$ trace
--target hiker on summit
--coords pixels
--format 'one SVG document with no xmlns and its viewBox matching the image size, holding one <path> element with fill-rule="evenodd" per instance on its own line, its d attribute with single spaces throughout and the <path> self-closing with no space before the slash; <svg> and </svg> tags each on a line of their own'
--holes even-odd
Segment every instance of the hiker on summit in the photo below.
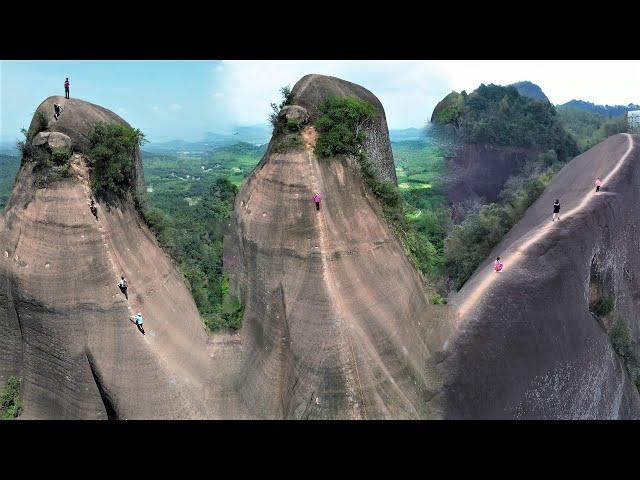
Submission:
<svg viewBox="0 0 640 480">
<path fill-rule="evenodd" d="M 128 294 L 127 289 L 128 291 L 128 285 L 126 280 L 124 276 L 121 276 L 121 280 L 119 281 L 118 286 L 123 294 L 124 294 L 126 299 L 128 300 Z"/>
<path fill-rule="evenodd" d="M 597 192 L 599 192 L 600 188 L 602 184 L 602 179 L 601 181 L 600 177 L 597 177 L 595 181 L 596 191 Z"/>
<path fill-rule="evenodd" d="M 559 214 L 560 208 L 560 204 L 559 199 L 556 199 L 553 205 L 553 212 L 552 221 L 555 221 L 556 217 L 559 221 L 560 219 Z"/>
<path fill-rule="evenodd" d="M 145 332 L 143 328 L 143 319 L 142 315 L 139 311 L 132 320 L 136 325 L 140 332 L 141 332 L 144 336 Z"/>
<path fill-rule="evenodd" d="M 498 256 L 494 264 L 494 270 L 497 272 L 502 272 L 504 266 L 502 262 L 500 262 L 500 257 Z"/>
<path fill-rule="evenodd" d="M 313 198 L 314 201 L 316 206 L 316 210 L 319 211 L 320 208 L 321 196 L 319 193 L 315 193 L 314 197 Z"/>
<path fill-rule="evenodd" d="M 70 98 L 69 92 L 70 84 L 68 77 L 67 77 L 64 83 L 65 94 L 65 98 L 68 99 Z"/>
</svg>

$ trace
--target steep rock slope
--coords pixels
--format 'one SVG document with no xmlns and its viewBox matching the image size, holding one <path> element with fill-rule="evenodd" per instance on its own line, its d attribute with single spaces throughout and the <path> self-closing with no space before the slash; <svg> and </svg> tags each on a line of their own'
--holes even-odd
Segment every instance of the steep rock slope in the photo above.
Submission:
<svg viewBox="0 0 640 480">
<path fill-rule="evenodd" d="M 425 367 L 431 355 L 427 339 L 437 337 L 428 333 L 440 311 L 429 305 L 422 290 L 420 278 L 406 257 L 402 247 L 388 228 L 377 200 L 363 182 L 354 159 L 343 157 L 317 158 L 313 152 L 316 136 L 312 123 L 302 131 L 305 146 L 280 153 L 273 152 L 273 141 L 265 156 L 243 185 L 236 199 L 233 224 L 235 241 L 224 262 L 232 271 L 232 282 L 246 306 L 243 324 L 243 376 L 237 385 L 251 411 L 272 418 L 420 418 L 436 416 L 435 407 L 428 402 L 435 392 L 435 382 Z M 313 122 L 318 102 L 327 94 L 354 96 L 371 102 L 384 120 L 382 107 L 372 94 L 361 87 L 332 77 L 309 75 L 301 79 L 293 89 L 294 102 L 309 110 Z M 381 159 L 390 170 L 393 166 L 386 124 L 380 120 L 375 140 Z M 323 195 L 321 210 L 317 213 L 311 197 L 316 190 Z"/>
<path fill-rule="evenodd" d="M 196 307 L 182 278 L 138 216 L 130 197 L 107 204 L 99 201 L 97 222 L 88 209 L 88 177 L 83 155 L 76 152 L 71 159 L 74 178 L 56 182 L 45 188 L 35 189 L 32 164 L 27 163 L 21 168 L 6 210 L 0 219 L 0 382 L 10 375 L 23 377 L 23 418 L 75 419 L 128 418 L 194 418 L 243 417 L 242 403 L 234 393 L 230 376 L 239 341 L 222 337 L 209 339 L 201 323 Z M 50 121 L 50 129 L 62 131 L 72 139 L 74 151 L 80 152 L 87 148 L 86 136 L 91 126 L 100 121 L 126 123 L 116 115 L 87 102 L 51 97 L 38 108 L 47 111 L 54 100 L 63 104 L 64 110 L 58 122 Z M 146 335 L 142 336 L 128 318 L 138 311 L 144 314 Z M 116 285 L 121 273 L 129 280 L 129 302 L 125 300 Z M 135 152 L 135 183 L 143 182 L 140 154 Z"/>
<path fill-rule="evenodd" d="M 616 310 L 629 320 L 635 341 L 640 338 L 639 312 L 640 230 L 637 223 L 640 218 L 640 142 L 637 136 L 619 134 L 607 139 L 567 164 L 517 225 L 513 228 L 461 290 L 453 305 L 456 310 L 456 324 L 443 346 L 446 359 L 438 367 L 444 379 L 443 394 L 444 416 L 451 418 L 636 418 L 640 415 L 640 397 L 612 347 L 606 331 L 589 309 L 594 290 L 609 291 L 616 297 Z M 562 205 L 560 222 L 551 222 L 552 204 L 557 197 Z M 497 254 L 504 260 L 505 271 L 498 275 L 490 268 Z M 605 180 L 601 193 L 594 194 L 593 180 L 597 175 Z"/>
</svg>

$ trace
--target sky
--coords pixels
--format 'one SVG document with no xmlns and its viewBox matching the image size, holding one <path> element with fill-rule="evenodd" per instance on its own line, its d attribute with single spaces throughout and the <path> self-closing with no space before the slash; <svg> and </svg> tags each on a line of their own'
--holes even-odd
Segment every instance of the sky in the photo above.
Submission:
<svg viewBox="0 0 640 480">
<path fill-rule="evenodd" d="M 20 137 L 20 128 L 27 126 L 37 106 L 50 95 L 64 95 L 63 82 L 69 76 L 72 97 L 83 99 L 114 111 L 135 127 L 140 128 L 153 143 L 175 139 L 198 140 L 207 132 L 232 132 L 235 126 L 266 124 L 270 101 L 278 101 L 278 89 L 285 85 L 293 86 L 299 78 L 309 73 L 332 75 L 360 84 L 374 93 L 383 103 L 390 129 L 418 128 L 426 125 L 437 102 L 452 90 L 470 92 L 483 83 L 509 84 L 526 79 L 538 84 L 554 104 L 564 103 L 574 98 L 609 105 L 640 103 L 640 61 L 570 61 L 516 60 L 426 61 L 293 60 L 127 61 L 4 61 L 0 62 L 0 139 L 10 142 Z"/>
</svg>

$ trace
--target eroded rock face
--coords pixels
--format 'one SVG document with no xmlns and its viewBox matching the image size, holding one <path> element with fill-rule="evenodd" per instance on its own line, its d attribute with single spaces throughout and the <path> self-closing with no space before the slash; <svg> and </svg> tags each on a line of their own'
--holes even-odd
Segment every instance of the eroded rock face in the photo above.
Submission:
<svg viewBox="0 0 640 480">
<path fill-rule="evenodd" d="M 23 419 L 108 419 L 246 418 L 246 410 L 235 392 L 231 378 L 238 358 L 239 340 L 232 336 L 217 336 L 213 343 L 205 331 L 195 304 L 181 276 L 138 215 L 130 198 L 107 203 L 98 200 L 98 220 L 94 218 L 87 205 L 90 192 L 87 178 L 82 176 L 82 156 L 76 153 L 72 159 L 75 176 L 34 191 L 32 165 L 28 161 L 19 171 L 12 195 L 0 220 L 0 319 L 0 388 L 11 374 L 22 378 Z M 120 121 L 118 117 L 102 108 L 73 99 L 63 111 L 60 122 L 70 134 L 75 148 L 96 121 Z M 139 311 L 144 315 L 145 337 L 138 331 L 129 318 Z M 121 274 L 129 281 L 128 302 L 116 286 Z M 65 102 L 59 96 L 44 103 Z"/>
<path fill-rule="evenodd" d="M 69 148 L 69 150 L 72 146 L 72 142 L 70 137 L 62 133 L 58 132 L 41 132 L 36 135 L 32 141 L 32 146 L 40 146 L 48 149 L 49 151 L 53 151 L 54 149 Z"/>
<path fill-rule="evenodd" d="M 463 221 L 468 211 L 466 206 L 473 202 L 481 205 L 497 201 L 507 181 L 510 177 L 519 173 L 528 160 L 535 157 L 538 151 L 526 148 L 471 144 L 456 147 L 454 156 L 446 159 L 452 180 L 447 190 L 447 200 L 451 207 L 453 221 L 457 223 Z"/>
<path fill-rule="evenodd" d="M 599 292 L 609 292 L 616 300 L 616 311 L 629 322 L 636 343 L 640 337 L 640 255 L 640 193 L 637 188 L 640 177 L 640 138 L 618 133 L 570 161 L 556 176 L 542 195 L 527 211 L 524 217 L 505 237 L 452 301 L 458 320 L 448 339 L 442 364 L 444 417 L 453 418 L 561 418 L 584 419 L 640 418 L 640 396 L 613 347 L 602 322 L 589 311 L 589 304 Z M 560 221 L 550 222 L 554 199 L 561 201 Z M 491 265 L 498 254 L 504 263 L 504 272 L 496 274 Z M 593 181 L 598 175 L 605 180 L 603 190 L 595 195 Z"/>
<path fill-rule="evenodd" d="M 225 266 L 230 269 L 233 286 L 245 305 L 242 334 L 244 351 L 242 373 L 238 381 L 238 389 L 251 412 L 269 418 L 359 419 L 364 418 L 430 418 L 438 415 L 433 399 L 436 387 L 429 365 L 432 356 L 429 345 L 437 325 L 447 324 L 440 317 L 443 311 L 429 305 L 421 286 L 421 280 L 385 220 L 377 200 L 364 185 L 355 160 L 343 156 L 318 159 L 313 152 L 315 131 L 310 124 L 301 133 L 305 146 L 277 154 L 270 149 L 240 189 L 234 208 L 233 233 L 226 242 Z M 362 87 L 335 78 L 310 75 L 300 80 L 294 88 L 294 103 L 308 109 L 312 124 L 318 103 L 329 94 L 365 98 L 382 112 L 371 132 L 377 132 L 368 147 L 377 153 L 378 164 L 394 169 L 386 126 L 379 101 Z M 320 210 L 316 211 L 313 196 L 316 191 L 323 195 Z"/>
<path fill-rule="evenodd" d="M 378 98 L 362 86 L 335 77 L 313 74 L 309 74 L 300 79 L 292 89 L 293 103 L 304 108 L 308 111 L 311 124 L 319 118 L 318 105 L 330 95 L 341 97 L 347 96 L 366 101 L 373 105 L 377 113 L 371 124 L 366 130 L 366 139 L 363 146 L 368 158 L 377 168 L 381 179 L 388 180 L 397 186 L 397 180 L 384 109 Z"/>
</svg>

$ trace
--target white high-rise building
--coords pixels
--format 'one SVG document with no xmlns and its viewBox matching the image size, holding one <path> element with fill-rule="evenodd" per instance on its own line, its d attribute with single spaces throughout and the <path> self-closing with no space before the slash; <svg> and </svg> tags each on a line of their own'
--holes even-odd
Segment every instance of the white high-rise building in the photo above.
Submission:
<svg viewBox="0 0 640 480">
<path fill-rule="evenodd" d="M 630 132 L 635 133 L 640 133 L 640 110 L 633 111 L 628 111 L 627 116 L 629 128 Z"/>
</svg>

